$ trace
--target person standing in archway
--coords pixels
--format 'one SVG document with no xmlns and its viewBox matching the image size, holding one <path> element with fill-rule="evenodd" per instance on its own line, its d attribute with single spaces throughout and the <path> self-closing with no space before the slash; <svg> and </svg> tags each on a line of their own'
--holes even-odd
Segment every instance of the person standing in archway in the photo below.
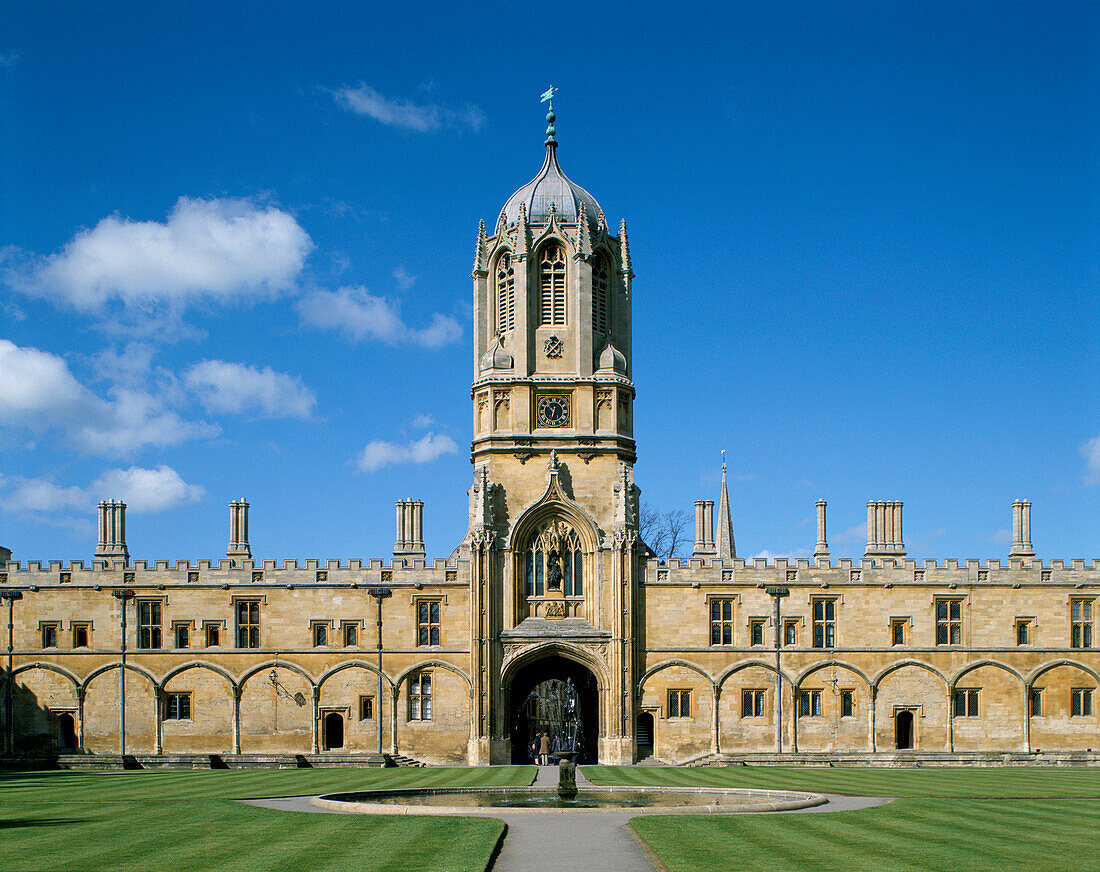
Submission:
<svg viewBox="0 0 1100 872">
<path fill-rule="evenodd" d="M 539 747 L 539 763 L 543 766 L 549 765 L 549 757 L 551 750 L 551 740 L 548 732 L 541 735 Z"/>
</svg>

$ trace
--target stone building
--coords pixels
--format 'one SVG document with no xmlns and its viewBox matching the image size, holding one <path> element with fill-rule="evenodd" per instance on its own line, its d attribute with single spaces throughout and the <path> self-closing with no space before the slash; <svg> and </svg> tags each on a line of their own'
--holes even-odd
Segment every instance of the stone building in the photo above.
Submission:
<svg viewBox="0 0 1100 872">
<path fill-rule="evenodd" d="M 12 687 L 14 748 L 19 754 L 116 754 L 122 749 L 144 761 L 218 759 L 231 764 L 391 754 L 432 762 L 501 763 L 524 760 L 535 729 L 550 727 L 566 681 L 578 691 L 584 727 L 582 759 L 624 764 L 649 755 L 673 763 L 775 753 L 836 759 L 973 759 L 972 755 L 1097 760 L 1100 657 L 1093 645 L 1100 562 L 1038 560 L 1031 545 L 1029 502 L 1012 504 L 1014 541 L 1005 561 L 914 561 L 905 556 L 901 502 L 869 502 L 866 552 L 859 562 L 829 557 L 824 500 L 819 502 L 815 556 L 793 561 L 738 558 L 724 472 L 718 503 L 696 502 L 694 556 L 661 564 L 638 535 L 639 490 L 633 481 L 632 272 L 625 222 L 613 233 L 598 202 L 560 170 L 553 126 L 548 128 L 543 168 L 507 200 L 492 229 L 478 227 L 473 272 L 472 478 L 467 536 L 447 558 L 426 559 L 420 500 L 398 501 L 393 558 L 340 561 L 254 560 L 249 544 L 247 500 L 232 502 L 227 556 L 219 561 L 130 561 L 123 503 L 99 505 L 99 543 L 91 562 L 7 563 L 0 568 L 0 594 L 13 617 Z"/>
</svg>

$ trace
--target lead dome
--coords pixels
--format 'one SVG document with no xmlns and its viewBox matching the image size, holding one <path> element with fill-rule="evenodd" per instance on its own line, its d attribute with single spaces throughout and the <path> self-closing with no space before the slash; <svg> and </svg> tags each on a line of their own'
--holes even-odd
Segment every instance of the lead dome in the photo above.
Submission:
<svg viewBox="0 0 1100 872">
<path fill-rule="evenodd" d="M 501 214 L 506 225 L 511 227 L 519 220 L 520 206 L 524 205 L 528 221 L 535 223 L 548 223 L 552 208 L 561 224 L 577 224 L 582 204 L 591 229 L 597 228 L 603 210 L 591 194 L 565 176 L 558 163 L 556 152 L 557 142 L 550 138 L 546 144 L 546 155 L 541 169 L 534 178 L 515 192 L 504 205 Z"/>
</svg>

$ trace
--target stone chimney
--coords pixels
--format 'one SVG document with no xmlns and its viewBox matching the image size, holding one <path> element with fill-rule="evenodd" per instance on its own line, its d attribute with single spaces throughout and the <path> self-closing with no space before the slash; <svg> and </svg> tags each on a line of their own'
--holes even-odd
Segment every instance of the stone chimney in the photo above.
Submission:
<svg viewBox="0 0 1100 872">
<path fill-rule="evenodd" d="M 814 556 L 815 560 L 823 561 L 827 564 L 829 561 L 830 554 L 827 542 L 826 527 L 826 508 L 827 504 L 824 499 L 819 499 L 816 504 L 817 540 L 815 545 Z"/>
<path fill-rule="evenodd" d="M 232 565 L 237 566 L 243 561 L 252 559 L 252 555 L 249 542 L 249 504 L 246 499 L 242 498 L 238 501 L 230 501 L 230 541 L 225 555 L 232 561 Z"/>
<path fill-rule="evenodd" d="M 128 562 L 129 555 L 126 543 L 125 511 L 127 505 L 120 501 L 111 500 L 98 502 L 98 544 L 94 555 L 96 559 L 110 560 L 121 559 Z"/>
<path fill-rule="evenodd" d="M 423 539 L 423 501 L 408 499 L 396 501 L 396 534 L 394 550 L 394 558 L 415 557 L 422 557 L 426 554 Z"/>
<path fill-rule="evenodd" d="M 867 545 L 864 557 L 905 557 L 902 529 L 902 501 L 869 501 L 867 505 Z"/>
<path fill-rule="evenodd" d="M 695 501 L 695 541 L 693 553 L 694 558 L 717 554 L 713 534 L 713 521 L 714 505 L 713 501 L 706 500 Z"/>
<path fill-rule="evenodd" d="M 1031 540 L 1031 533 L 1030 514 L 1031 504 L 1029 500 L 1017 500 L 1012 503 L 1013 515 L 1013 541 L 1008 557 L 1034 557 L 1035 553 Z"/>
</svg>

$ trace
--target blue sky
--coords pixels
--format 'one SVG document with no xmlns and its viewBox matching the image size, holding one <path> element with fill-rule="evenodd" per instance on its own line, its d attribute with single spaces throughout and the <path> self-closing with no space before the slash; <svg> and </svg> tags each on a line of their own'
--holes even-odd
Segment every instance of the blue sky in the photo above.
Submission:
<svg viewBox="0 0 1100 872">
<path fill-rule="evenodd" d="M 527 12 L 515 4 L 7 3 L 0 16 L 0 541 L 20 560 L 91 558 L 96 501 L 126 498 L 130 554 L 139 559 L 216 558 L 226 551 L 229 500 L 248 497 L 255 557 L 384 557 L 393 550 L 393 501 L 423 498 L 428 556 L 446 556 L 463 536 L 470 479 L 471 265 L 478 219 L 491 223 L 509 195 L 540 168 L 545 87 L 555 84 L 562 169 L 597 197 L 613 227 L 628 222 L 635 274 L 636 480 L 652 507 L 690 511 L 694 499 L 717 497 L 720 450 L 726 449 L 739 554 L 807 555 L 814 546 L 813 501 L 827 498 L 833 556 L 861 555 L 867 499 L 902 499 L 911 557 L 1004 557 L 1013 498 L 1031 498 L 1035 549 L 1046 559 L 1100 556 L 1100 352 L 1097 348 L 1100 196 L 1100 7 L 1093 3 L 780 3 L 652 4 L 561 3 Z"/>
</svg>

